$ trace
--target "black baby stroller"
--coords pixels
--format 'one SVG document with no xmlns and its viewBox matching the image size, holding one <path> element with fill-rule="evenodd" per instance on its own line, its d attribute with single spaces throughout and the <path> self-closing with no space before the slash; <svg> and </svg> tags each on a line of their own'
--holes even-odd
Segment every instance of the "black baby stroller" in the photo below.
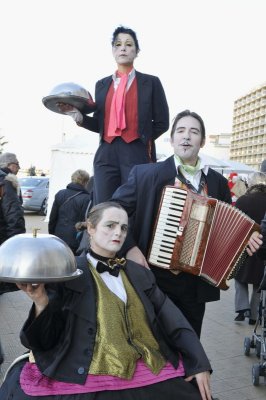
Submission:
<svg viewBox="0 0 266 400">
<path fill-rule="evenodd" d="M 245 337 L 244 342 L 244 355 L 249 356 L 251 348 L 254 348 L 257 356 L 260 361 L 252 366 L 252 381 L 254 386 L 258 386 L 259 384 L 260 377 L 264 377 L 264 384 L 266 384 L 266 268 L 265 266 L 264 275 L 261 283 L 259 288 L 260 292 L 260 300 L 257 318 L 256 321 L 251 339 L 249 337 Z"/>
</svg>

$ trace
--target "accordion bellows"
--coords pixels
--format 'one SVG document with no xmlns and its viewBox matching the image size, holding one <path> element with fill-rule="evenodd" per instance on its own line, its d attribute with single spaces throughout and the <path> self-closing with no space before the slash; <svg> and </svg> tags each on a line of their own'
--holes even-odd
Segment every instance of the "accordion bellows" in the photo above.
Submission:
<svg viewBox="0 0 266 400">
<path fill-rule="evenodd" d="M 213 198 L 202 196 L 189 191 L 171 186 L 166 186 L 163 191 L 159 210 L 154 228 L 148 259 L 149 263 L 158 267 L 174 270 L 178 270 L 199 276 L 212 285 L 224 290 L 229 289 L 228 280 L 234 277 L 246 256 L 245 248 L 251 235 L 254 231 L 260 231 L 259 225 L 244 213 L 233 206 Z"/>
</svg>

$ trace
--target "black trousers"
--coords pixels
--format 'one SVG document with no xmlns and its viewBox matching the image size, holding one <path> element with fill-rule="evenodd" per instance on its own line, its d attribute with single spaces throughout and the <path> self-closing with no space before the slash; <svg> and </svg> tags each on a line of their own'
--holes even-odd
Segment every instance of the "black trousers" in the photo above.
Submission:
<svg viewBox="0 0 266 400">
<path fill-rule="evenodd" d="M 95 155 L 94 162 L 94 176 L 93 199 L 94 205 L 111 199 L 112 195 L 119 186 L 126 182 L 130 171 L 132 167 L 139 164 L 143 164 L 151 162 L 148 152 L 148 147 L 144 145 L 140 139 L 127 143 L 120 137 L 117 137 L 112 143 L 102 142 L 99 147 Z"/>
<path fill-rule="evenodd" d="M 199 337 L 200 337 L 203 319 L 205 311 L 205 303 L 198 303 L 197 298 L 197 291 L 198 277 L 187 273 L 181 273 L 176 275 L 169 271 L 161 268 L 150 266 L 156 278 L 156 281 L 161 290 L 168 295 L 168 296 L 173 302 L 181 311 L 187 319 Z"/>
<path fill-rule="evenodd" d="M 177 378 L 171 379 L 151 385 L 138 388 L 128 389 L 122 390 L 106 391 L 94 393 L 76 394 L 45 396 L 28 396 L 20 389 L 19 379 L 20 373 L 25 361 L 19 361 L 9 372 L 5 381 L 0 389 L 0 399 L 3 400 L 54 400 L 163 400 L 201 400 L 201 396 L 197 387 L 197 386 L 185 381 L 183 378 Z"/>
</svg>

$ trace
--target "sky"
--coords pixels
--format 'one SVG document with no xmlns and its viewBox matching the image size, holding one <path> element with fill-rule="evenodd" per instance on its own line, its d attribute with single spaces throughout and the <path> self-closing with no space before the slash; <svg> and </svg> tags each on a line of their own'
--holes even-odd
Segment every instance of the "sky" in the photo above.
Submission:
<svg viewBox="0 0 266 400">
<path fill-rule="evenodd" d="M 95 81 L 113 73 L 116 67 L 111 50 L 111 39 L 114 29 L 120 24 L 136 30 L 141 50 L 135 62 L 135 67 L 138 71 L 158 76 L 163 84 L 169 105 L 171 122 L 177 113 L 185 109 L 196 111 L 205 121 L 207 134 L 231 132 L 234 100 L 266 81 L 266 53 L 265 49 L 266 27 L 266 0 L 133 0 L 125 2 L 78 0 L 9 0 L 2 2 L 0 17 L 1 56 L 0 67 L 0 134 L 8 143 L 3 150 L 15 152 L 23 168 L 33 166 L 49 170 L 51 158 L 51 147 L 74 134 L 94 135 L 88 131 L 77 127 L 71 118 L 53 112 L 44 107 L 42 98 L 49 95 L 54 86 L 66 82 L 74 82 L 86 88 L 94 96 Z"/>
</svg>

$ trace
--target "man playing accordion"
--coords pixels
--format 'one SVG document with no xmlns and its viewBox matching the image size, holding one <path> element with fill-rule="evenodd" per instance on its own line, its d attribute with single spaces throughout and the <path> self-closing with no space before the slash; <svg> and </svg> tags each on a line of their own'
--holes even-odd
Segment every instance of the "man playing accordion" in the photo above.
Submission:
<svg viewBox="0 0 266 400">
<path fill-rule="evenodd" d="M 226 178 L 205 164 L 204 160 L 198 156 L 199 150 L 205 145 L 205 127 L 202 118 L 194 112 L 186 110 L 176 115 L 171 131 L 171 143 L 175 154 L 160 163 L 135 166 L 131 171 L 127 182 L 115 191 L 112 199 L 120 203 L 127 211 L 131 219 L 131 235 L 129 235 L 124 248 L 128 258 L 151 269 L 155 275 L 158 285 L 181 310 L 196 332 L 200 337 L 206 302 L 219 300 L 220 292 L 218 288 L 210 285 L 198 276 L 181 272 L 174 275 L 171 270 L 149 265 L 146 259 L 151 243 L 154 225 L 159 209 L 162 192 L 165 186 L 169 185 L 188 189 L 199 194 L 217 199 L 231 205 L 231 197 Z M 256 251 L 261 243 L 259 234 L 255 232 L 250 239 L 248 251 L 249 255 Z"/>
</svg>

